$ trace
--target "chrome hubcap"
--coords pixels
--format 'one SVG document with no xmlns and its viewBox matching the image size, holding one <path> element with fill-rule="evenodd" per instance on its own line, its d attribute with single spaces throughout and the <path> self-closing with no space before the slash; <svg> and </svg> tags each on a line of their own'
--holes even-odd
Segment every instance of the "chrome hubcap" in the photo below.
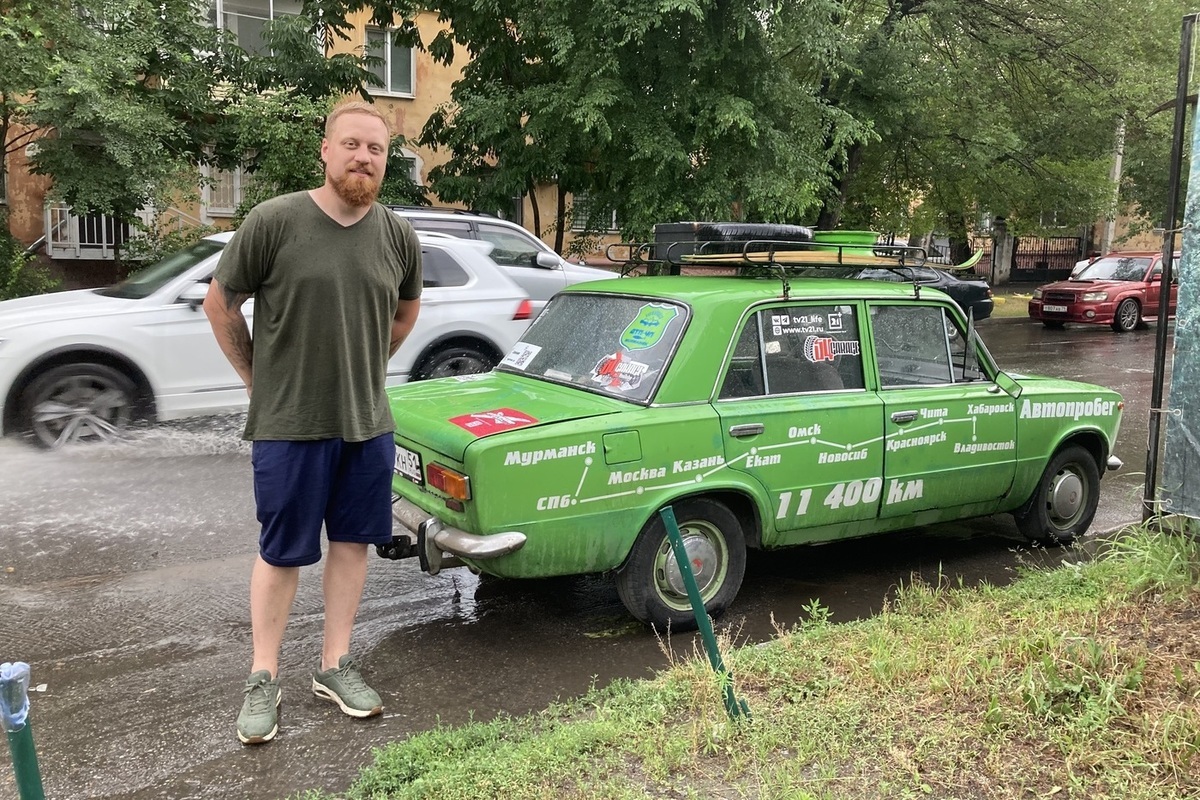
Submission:
<svg viewBox="0 0 1200 800">
<path fill-rule="evenodd" d="M 1074 518 L 1079 512 L 1083 505 L 1085 491 L 1082 480 L 1076 473 L 1067 471 L 1056 476 L 1049 492 L 1049 506 L 1053 519 L 1060 521 L 1068 521 Z"/>
</svg>

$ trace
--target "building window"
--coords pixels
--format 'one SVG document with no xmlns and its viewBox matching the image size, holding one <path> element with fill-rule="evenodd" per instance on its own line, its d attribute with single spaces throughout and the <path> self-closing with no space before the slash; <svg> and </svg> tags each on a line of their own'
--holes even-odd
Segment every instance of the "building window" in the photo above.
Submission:
<svg viewBox="0 0 1200 800">
<path fill-rule="evenodd" d="M 205 183 L 203 195 L 206 216 L 233 216 L 244 197 L 244 189 L 248 182 L 248 174 L 240 167 L 235 170 L 222 170 L 209 167 L 205 171 L 208 179 Z"/>
<path fill-rule="evenodd" d="M 263 33 L 266 23 L 284 16 L 292 16 L 299 15 L 301 11 L 301 0 L 213 0 L 213 10 L 220 28 L 232 32 L 236 37 L 239 45 L 249 53 L 256 55 L 269 55 L 270 51 L 263 37 Z"/>
<path fill-rule="evenodd" d="M 367 69 L 378 79 L 380 85 L 376 88 L 380 93 L 410 96 L 414 96 L 414 56 L 411 48 L 395 44 L 393 38 L 395 29 L 366 28 L 366 55 L 379 59 Z"/>
<path fill-rule="evenodd" d="M 618 228 L 615 210 L 609 211 L 595 207 L 590 197 L 582 192 L 572 196 L 571 230 L 575 232 L 591 231 L 596 232 L 615 232 Z"/>
<path fill-rule="evenodd" d="M 415 186 L 422 186 L 422 175 L 423 161 L 417 153 L 405 147 L 393 145 L 389 155 L 386 167 L 387 174 L 394 176 L 405 174 Z"/>
</svg>

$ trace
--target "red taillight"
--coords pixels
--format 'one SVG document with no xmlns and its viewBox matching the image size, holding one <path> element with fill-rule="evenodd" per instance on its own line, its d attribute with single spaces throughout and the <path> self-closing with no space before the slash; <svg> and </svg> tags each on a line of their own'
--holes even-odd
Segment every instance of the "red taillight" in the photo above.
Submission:
<svg viewBox="0 0 1200 800">
<path fill-rule="evenodd" d="M 529 320 L 533 318 L 533 306 L 529 298 L 521 301 L 513 318 L 515 320 Z"/>
<path fill-rule="evenodd" d="M 468 477 L 440 464 L 432 463 L 426 469 L 427 484 L 458 500 L 470 500 L 470 485 Z"/>
</svg>

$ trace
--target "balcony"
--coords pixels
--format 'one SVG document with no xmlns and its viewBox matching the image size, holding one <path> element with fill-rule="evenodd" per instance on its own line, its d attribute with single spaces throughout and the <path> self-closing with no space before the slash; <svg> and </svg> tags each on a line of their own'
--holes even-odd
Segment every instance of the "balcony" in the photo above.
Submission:
<svg viewBox="0 0 1200 800">
<path fill-rule="evenodd" d="M 111 217 L 103 215 L 78 216 L 73 213 L 71 207 L 61 203 L 49 203 L 45 209 L 46 254 L 53 259 L 82 260 L 113 260 L 117 249 L 121 248 L 136 232 L 129 224 L 120 222 Z M 137 214 L 140 220 L 148 224 L 154 220 L 154 211 L 145 209 Z"/>
</svg>

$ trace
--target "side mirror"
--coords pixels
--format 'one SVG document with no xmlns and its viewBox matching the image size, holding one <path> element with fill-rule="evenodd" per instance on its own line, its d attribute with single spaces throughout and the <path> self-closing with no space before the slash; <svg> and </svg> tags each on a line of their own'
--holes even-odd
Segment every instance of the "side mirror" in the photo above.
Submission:
<svg viewBox="0 0 1200 800">
<path fill-rule="evenodd" d="M 203 303 L 208 292 L 209 284 L 205 282 L 196 282 L 184 289 L 177 298 L 177 302 L 185 303 L 195 310 L 199 308 Z"/>
<path fill-rule="evenodd" d="M 554 269 L 560 266 L 561 260 L 557 255 L 543 251 L 538 251 L 533 258 L 533 265 L 537 267 Z"/>
</svg>

